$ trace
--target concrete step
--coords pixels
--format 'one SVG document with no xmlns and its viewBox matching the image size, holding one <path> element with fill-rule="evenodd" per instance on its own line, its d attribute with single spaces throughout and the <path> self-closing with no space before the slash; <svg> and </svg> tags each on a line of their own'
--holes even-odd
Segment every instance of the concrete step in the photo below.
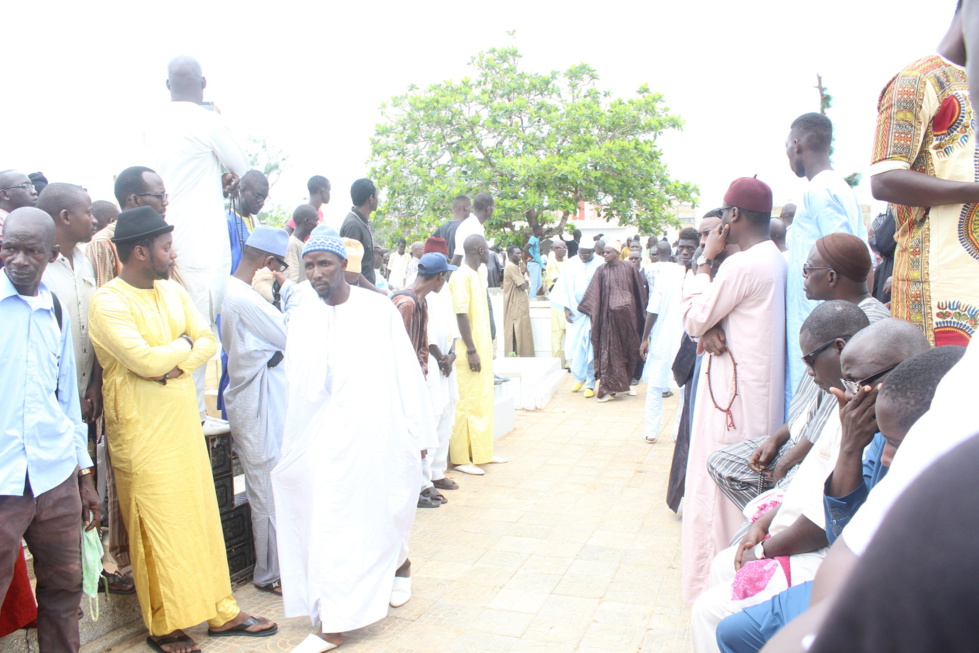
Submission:
<svg viewBox="0 0 979 653">
<path fill-rule="evenodd" d="M 100 646 L 86 649 L 92 651 L 104 651 L 118 643 L 129 639 L 144 630 L 139 605 L 135 595 L 123 596 L 111 595 L 107 602 L 105 594 L 100 594 L 98 598 L 99 604 L 99 621 L 93 620 L 94 610 L 87 597 L 83 596 L 81 606 L 84 615 L 80 622 L 80 636 L 84 651 L 87 644 L 98 642 Z M 0 653 L 38 653 L 36 629 L 23 629 L 0 639 Z"/>
<path fill-rule="evenodd" d="M 544 408 L 567 376 L 566 371 L 562 368 L 560 359 L 547 357 L 524 358 L 518 357 L 504 357 L 493 360 L 494 372 L 497 376 L 509 378 L 509 382 L 503 384 L 505 396 L 513 397 L 515 409 L 539 410 Z"/>
</svg>

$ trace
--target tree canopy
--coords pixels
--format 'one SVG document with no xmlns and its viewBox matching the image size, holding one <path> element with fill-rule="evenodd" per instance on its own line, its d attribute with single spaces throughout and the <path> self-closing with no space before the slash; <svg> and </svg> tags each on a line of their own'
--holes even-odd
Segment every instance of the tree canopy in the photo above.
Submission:
<svg viewBox="0 0 979 653">
<path fill-rule="evenodd" d="M 495 211 L 487 230 L 505 242 L 515 242 L 540 223 L 546 235 L 560 234 L 582 201 L 593 205 L 602 216 L 651 234 L 660 231 L 660 225 L 673 222 L 673 205 L 696 200 L 697 187 L 671 179 L 656 139 L 665 131 L 682 128 L 682 120 L 665 107 L 662 96 L 641 85 L 635 96 L 623 100 L 597 88 L 598 73 L 584 62 L 560 72 L 536 73 L 520 70 L 521 55 L 514 46 L 480 52 L 470 60 L 474 76 L 435 84 L 424 90 L 414 86 L 381 106 L 383 119 L 371 141 L 372 176 L 382 193 L 378 215 L 392 232 L 412 236 L 424 236 L 450 217 L 453 197 L 487 191 L 495 197 Z"/>
</svg>

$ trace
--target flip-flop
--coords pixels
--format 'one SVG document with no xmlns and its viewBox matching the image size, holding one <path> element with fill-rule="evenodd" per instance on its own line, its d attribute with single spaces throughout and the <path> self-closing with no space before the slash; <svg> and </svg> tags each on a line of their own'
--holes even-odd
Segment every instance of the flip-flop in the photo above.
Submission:
<svg viewBox="0 0 979 653">
<path fill-rule="evenodd" d="M 435 487 L 441 490 L 455 490 L 459 488 L 458 483 L 453 480 L 446 477 L 441 479 L 433 480 L 432 482 Z"/>
<path fill-rule="evenodd" d="M 275 581 L 266 585 L 254 584 L 255 588 L 260 591 L 270 593 L 282 597 L 281 581 Z"/>
<path fill-rule="evenodd" d="M 419 495 L 417 506 L 419 508 L 436 508 L 441 507 L 442 503 L 438 500 L 431 497 L 423 493 Z"/>
<path fill-rule="evenodd" d="M 428 488 L 422 492 L 422 495 L 425 496 L 434 501 L 437 501 L 442 504 L 446 504 L 448 501 L 436 488 L 432 487 L 433 488 Z"/>
<path fill-rule="evenodd" d="M 248 631 L 247 628 L 259 623 L 258 619 L 254 617 L 250 617 L 231 629 L 220 631 L 215 631 L 208 628 L 208 636 L 215 637 L 241 636 L 252 637 L 264 637 L 274 635 L 279 627 L 275 624 L 268 628 L 255 632 Z"/>
<path fill-rule="evenodd" d="M 311 634 L 296 647 L 292 649 L 292 653 L 324 653 L 338 647 L 338 645 L 329 642 L 314 634 Z"/>
<path fill-rule="evenodd" d="M 155 639 L 149 636 L 146 639 L 146 644 L 159 653 L 170 653 L 161 647 L 169 644 L 187 642 L 193 642 L 192 638 L 185 634 L 181 634 Z M 200 650 L 199 645 L 194 641 L 194 645 L 198 646 L 198 650 Z"/>
</svg>

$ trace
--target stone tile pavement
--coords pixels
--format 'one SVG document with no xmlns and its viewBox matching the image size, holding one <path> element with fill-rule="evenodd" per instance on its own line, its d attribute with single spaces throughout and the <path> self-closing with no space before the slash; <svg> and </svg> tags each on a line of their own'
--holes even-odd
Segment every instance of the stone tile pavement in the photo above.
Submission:
<svg viewBox="0 0 979 653">
<path fill-rule="evenodd" d="M 654 446 L 643 441 L 644 386 L 637 397 L 622 396 L 604 405 L 569 392 L 569 379 L 543 411 L 517 411 L 517 429 L 497 442 L 497 451 L 511 462 L 489 466 L 483 478 L 450 473 L 462 489 L 446 493 L 449 503 L 438 509 L 419 510 L 412 534 L 413 598 L 406 606 L 391 610 L 387 619 L 353 633 L 339 650 L 351 653 L 383 651 L 393 653 L 442 651 L 571 653 L 663 652 L 688 650 L 689 607 L 680 600 L 680 522 L 664 503 L 673 446 L 671 431 L 677 407 L 677 396 L 664 401 L 664 431 Z M 271 618 L 281 626 L 277 635 L 260 639 L 236 638 L 209 640 L 203 625 L 188 630 L 207 652 L 288 651 L 313 631 L 308 618 L 284 619 L 280 600 L 246 585 L 234 593 L 244 610 Z M 142 636 L 110 649 L 124 652 L 149 650 Z"/>
</svg>

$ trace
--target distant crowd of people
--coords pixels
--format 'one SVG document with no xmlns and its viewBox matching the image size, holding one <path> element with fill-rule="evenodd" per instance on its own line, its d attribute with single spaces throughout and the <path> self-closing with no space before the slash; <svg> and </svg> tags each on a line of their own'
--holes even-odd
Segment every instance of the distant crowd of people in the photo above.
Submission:
<svg viewBox="0 0 979 653">
<path fill-rule="evenodd" d="M 332 187 L 324 176 L 310 178 L 308 203 L 298 207 L 285 230 L 256 222 L 268 196 L 270 182 L 259 170 L 248 170 L 244 153 L 219 113 L 201 102 L 205 81 L 197 61 L 182 57 L 169 63 L 168 85 L 172 100 L 145 132 L 148 166 L 127 167 L 114 178 L 115 202 L 94 201 L 81 185 L 33 179 L 13 169 L 0 173 L 3 271 L 0 304 L 7 353 L 1 380 L 7 390 L 0 470 L 0 594 L 4 595 L 0 635 L 32 623 L 43 651 L 78 651 L 81 588 L 89 588 L 89 532 L 98 540 L 105 506 L 108 543 L 101 585 L 110 593 L 137 595 L 152 650 L 185 653 L 201 649 L 183 629 L 207 620 L 209 637 L 261 637 L 275 634 L 278 625 L 240 610 L 232 594 L 227 553 L 205 436 L 230 432 L 245 479 L 255 556 L 253 582 L 259 590 L 282 596 L 287 616 L 309 615 L 319 627 L 297 650 L 323 651 L 340 645 L 343 633 L 368 625 L 411 599 L 408 535 L 417 507 L 438 508 L 459 484 L 445 475 L 447 469 L 481 476 L 485 464 L 507 462 L 493 452 L 492 342 L 485 272 L 490 253 L 480 225 L 457 233 L 458 245 L 435 236 L 422 243 L 407 278 L 390 295 L 378 288 L 370 214 L 377 208 L 378 191 L 368 178 L 351 187 L 352 207 L 339 232 L 319 224 Z M 205 413 L 205 368 L 220 348 L 222 361 L 217 403 L 227 422 Z M 31 552 L 38 586 L 32 593 L 20 540 Z M 486 193 L 475 195 L 476 212 L 492 213 L 493 199 Z"/>
</svg>

